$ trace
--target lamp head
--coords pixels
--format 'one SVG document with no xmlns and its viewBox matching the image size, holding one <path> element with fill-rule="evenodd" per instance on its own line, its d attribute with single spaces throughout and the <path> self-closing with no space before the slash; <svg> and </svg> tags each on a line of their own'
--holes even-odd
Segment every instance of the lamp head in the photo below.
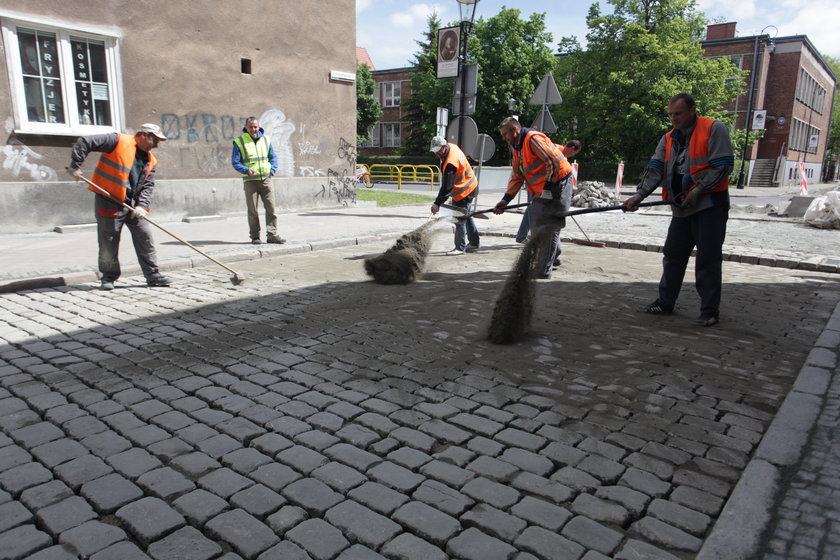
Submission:
<svg viewBox="0 0 840 560">
<path fill-rule="evenodd" d="M 471 23 L 473 22 L 477 4 L 480 0 L 456 0 L 458 3 L 460 18 L 461 22 L 467 22 Z"/>
</svg>

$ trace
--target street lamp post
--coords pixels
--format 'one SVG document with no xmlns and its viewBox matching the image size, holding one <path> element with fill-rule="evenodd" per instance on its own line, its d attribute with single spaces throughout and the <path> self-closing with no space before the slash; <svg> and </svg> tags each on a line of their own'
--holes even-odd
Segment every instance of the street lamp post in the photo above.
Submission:
<svg viewBox="0 0 840 560">
<path fill-rule="evenodd" d="M 465 67 L 467 58 L 468 46 L 468 35 L 472 28 L 473 23 L 478 0 L 457 0 L 458 4 L 460 20 L 460 30 L 461 40 L 458 71 L 461 81 L 461 92 L 459 116 L 458 139 L 458 146 L 463 149 L 463 135 L 466 127 L 463 124 L 464 115 L 466 107 L 466 93 L 467 79 Z"/>
<path fill-rule="evenodd" d="M 765 39 L 769 39 L 769 35 L 762 35 L 764 31 L 770 27 L 776 28 L 770 25 L 762 29 L 760 33 L 754 37 L 754 48 L 752 62 L 752 68 L 750 72 L 750 86 L 748 94 L 748 104 L 745 119 L 745 137 L 740 168 L 737 183 L 737 189 L 743 189 L 745 185 L 745 164 L 749 142 L 750 131 L 752 126 L 751 117 L 753 109 L 753 105 L 756 76 L 758 69 L 758 55 L 759 43 Z"/>
</svg>

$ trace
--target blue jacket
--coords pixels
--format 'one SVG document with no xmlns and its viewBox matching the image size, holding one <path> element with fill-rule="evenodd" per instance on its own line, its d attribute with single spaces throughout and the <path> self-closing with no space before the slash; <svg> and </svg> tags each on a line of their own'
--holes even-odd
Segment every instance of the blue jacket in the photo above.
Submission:
<svg viewBox="0 0 840 560">
<path fill-rule="evenodd" d="M 233 168 L 243 175 L 248 173 L 249 168 L 241 163 L 241 154 L 235 142 L 234 141 L 231 158 L 231 161 Z M 268 157 L 271 165 L 271 175 L 275 174 L 278 167 L 278 163 L 276 155 L 272 145 L 268 141 L 269 147 Z M 257 139 L 261 138 L 264 134 L 264 129 L 260 128 L 258 132 Z M 247 135 L 247 131 L 243 126 L 242 132 Z"/>
</svg>

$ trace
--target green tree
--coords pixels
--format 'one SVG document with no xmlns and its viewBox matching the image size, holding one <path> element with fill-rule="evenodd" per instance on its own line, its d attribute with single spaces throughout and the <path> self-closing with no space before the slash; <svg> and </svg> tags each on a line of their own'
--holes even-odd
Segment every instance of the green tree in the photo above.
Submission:
<svg viewBox="0 0 840 560">
<path fill-rule="evenodd" d="M 356 75 L 357 117 L 357 145 L 362 145 L 370 139 L 370 129 L 378 121 L 382 114 L 382 109 L 374 94 L 375 92 L 375 83 L 372 77 L 370 68 L 366 63 L 357 64 Z"/>
<path fill-rule="evenodd" d="M 437 107 L 450 107 L 452 100 L 452 87 L 451 80 L 437 80 L 436 73 L 437 33 L 441 25 L 437 14 L 432 14 L 427 20 L 428 27 L 421 40 L 416 41 L 419 49 L 415 56 L 414 65 L 415 71 L 411 73 L 410 84 L 411 95 L 402 99 L 403 121 L 407 128 L 407 135 L 400 151 L 404 155 L 427 154 L 430 140 L 436 133 Z"/>
<path fill-rule="evenodd" d="M 725 102 L 734 99 L 744 86 L 744 75 L 726 58 L 704 59 L 701 42 L 706 21 L 693 0 L 607 0 L 613 8 L 613 14 L 603 14 L 598 3 L 591 5 L 587 18 L 587 49 L 580 49 L 574 40 L 566 39 L 561 43 L 568 51 L 559 58 L 556 68 L 565 102 L 556 109 L 557 120 L 574 127 L 574 135 L 583 140 L 586 154 L 597 154 L 598 158 L 635 162 L 648 157 L 662 133 L 669 128 L 666 109 L 669 98 L 682 91 L 693 93 L 697 101 L 699 113 L 731 123 L 732 117 L 721 109 Z"/>
<path fill-rule="evenodd" d="M 499 122 L 509 114 L 508 100 L 513 98 L 524 122 L 529 124 L 539 108 L 527 103 L 545 74 L 552 69 L 554 58 L 548 45 L 553 36 L 545 30 L 545 14 L 533 14 L 526 20 L 521 19 L 519 10 L 503 8 L 498 14 L 488 19 L 480 18 L 475 22 L 468 39 L 468 63 L 477 63 L 479 68 L 477 91 L 476 112 L 473 116 L 479 131 L 495 136 L 497 146 L 501 146 L 501 139 L 496 129 Z M 408 137 L 401 151 L 405 155 L 422 153 L 428 150 L 429 139 L 436 133 L 436 107 L 445 107 L 451 110 L 455 79 L 436 79 L 437 30 L 441 27 L 440 21 L 435 14 L 428 21 L 428 28 L 422 40 L 417 42 L 419 46 L 411 79 L 411 97 L 403 102 L 403 120 L 408 128 Z"/>
<path fill-rule="evenodd" d="M 827 172 L 840 164 L 840 91 L 835 87 L 835 96 L 833 102 L 832 118 L 829 127 L 828 136 L 826 146 L 826 154 L 824 160 L 827 168 L 824 172 Z M 823 57 L 832 70 L 835 76 L 840 76 L 840 59 L 824 55 Z"/>
</svg>

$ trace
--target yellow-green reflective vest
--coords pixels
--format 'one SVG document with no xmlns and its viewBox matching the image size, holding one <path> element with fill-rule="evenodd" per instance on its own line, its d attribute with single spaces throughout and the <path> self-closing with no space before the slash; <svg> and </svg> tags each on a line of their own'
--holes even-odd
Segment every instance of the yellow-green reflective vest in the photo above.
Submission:
<svg viewBox="0 0 840 560">
<path fill-rule="evenodd" d="M 255 171 L 255 175 L 242 174 L 244 181 L 255 180 L 261 181 L 269 177 L 271 169 L 271 164 L 268 157 L 269 151 L 269 144 L 267 139 L 264 134 L 255 141 L 247 132 L 234 140 L 240 152 L 242 164 Z"/>
</svg>

